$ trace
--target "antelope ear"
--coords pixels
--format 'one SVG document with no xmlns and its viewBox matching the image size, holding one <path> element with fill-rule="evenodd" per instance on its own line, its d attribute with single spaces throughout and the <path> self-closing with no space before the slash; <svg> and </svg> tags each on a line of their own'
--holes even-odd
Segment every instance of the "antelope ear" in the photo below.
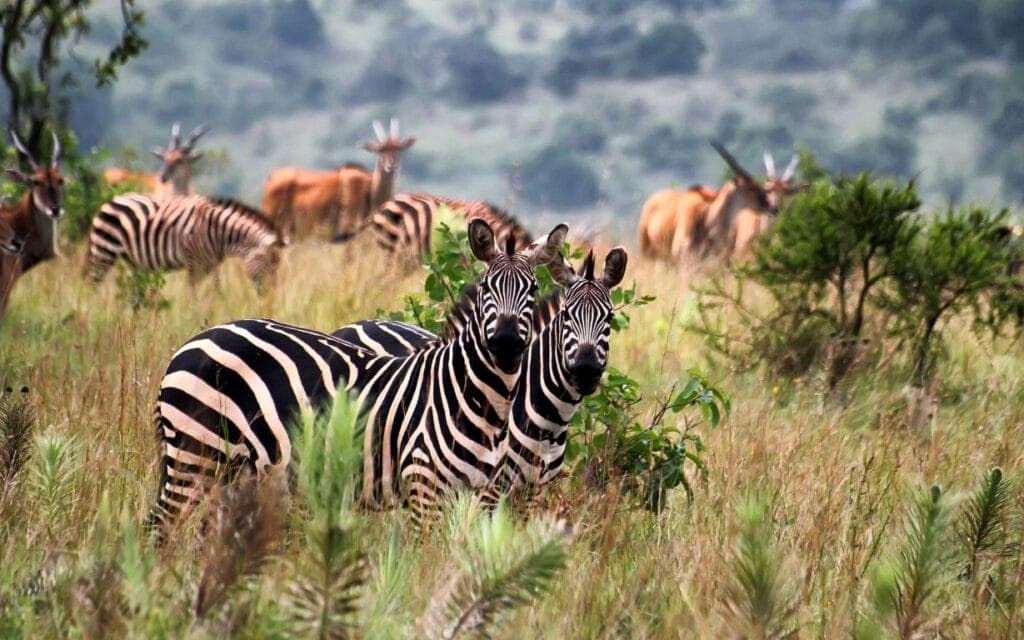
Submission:
<svg viewBox="0 0 1024 640">
<path fill-rule="evenodd" d="M 468 228 L 469 241 L 473 255 L 479 260 L 486 263 L 490 263 L 499 253 L 493 232 L 489 225 L 483 220 L 478 218 L 470 221 Z"/>
<path fill-rule="evenodd" d="M 193 151 L 188 156 L 188 160 L 191 162 L 195 162 L 202 158 L 205 152 L 201 151 Z"/>
<path fill-rule="evenodd" d="M 601 280 L 602 284 L 610 290 L 619 284 L 624 277 L 627 264 L 627 254 L 624 248 L 620 247 L 616 247 L 607 254 L 604 270 Z"/>
<path fill-rule="evenodd" d="M 558 257 L 569 228 L 564 224 L 559 224 L 543 238 L 539 238 L 528 250 L 530 260 L 534 265 L 543 264 L 549 264 Z"/>
<path fill-rule="evenodd" d="M 408 148 L 416 142 L 417 138 L 415 136 L 411 136 L 404 139 L 400 144 L 400 146 L 403 150 Z"/>
<path fill-rule="evenodd" d="M 31 180 L 30 177 L 18 169 L 14 168 L 8 168 L 4 170 L 7 174 L 17 181 L 23 184 L 30 184 Z"/>
<path fill-rule="evenodd" d="M 164 158 L 164 151 L 158 147 L 153 147 L 150 151 L 154 156 L 161 160 L 165 159 Z"/>
</svg>

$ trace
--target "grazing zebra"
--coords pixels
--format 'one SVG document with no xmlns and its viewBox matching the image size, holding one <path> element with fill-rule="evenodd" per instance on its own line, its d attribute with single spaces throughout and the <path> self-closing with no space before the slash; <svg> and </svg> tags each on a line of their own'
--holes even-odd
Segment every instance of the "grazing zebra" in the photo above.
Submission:
<svg viewBox="0 0 1024 640">
<path fill-rule="evenodd" d="M 222 470 L 248 466 L 259 476 L 281 471 L 289 462 L 292 447 L 289 430 L 302 410 L 322 408 L 340 386 L 353 396 L 366 423 L 361 496 L 363 506 L 383 509 L 407 501 L 417 518 L 451 488 L 486 486 L 501 458 L 496 454 L 525 349 L 532 337 L 533 298 L 537 284 L 532 268 L 555 257 L 568 229 L 559 224 L 544 240 L 517 254 L 509 242 L 501 251 L 488 224 L 476 219 L 468 226 L 473 255 L 488 264 L 477 285 L 478 296 L 457 335 L 407 356 L 382 355 L 322 333 L 269 320 L 244 320 L 220 325 L 196 335 L 174 354 L 160 386 L 155 421 L 163 445 L 160 492 L 151 520 L 161 534 L 203 493 Z"/>
<path fill-rule="evenodd" d="M 493 492 L 509 492 L 525 487 L 539 488 L 556 478 L 563 465 L 568 425 L 584 397 L 594 392 L 608 364 L 609 340 L 613 308 L 609 293 L 624 277 L 627 261 L 626 251 L 620 247 L 612 250 L 606 256 L 604 271 L 600 278 L 594 278 L 594 253 L 588 254 L 582 266 L 582 276 L 577 275 L 562 261 L 549 263 L 552 275 L 563 288 L 551 296 L 537 302 L 534 318 L 534 339 L 528 347 L 507 423 L 506 442 L 502 444 L 504 463 L 490 488 Z M 331 335 L 382 354 L 403 355 L 428 347 L 442 339 L 416 325 L 384 320 L 372 320 L 345 327 Z M 470 290 L 467 303 L 458 312 L 463 314 L 472 307 L 475 291 Z M 463 320 L 456 314 L 449 323 L 448 327 L 458 327 Z"/>
<path fill-rule="evenodd" d="M 279 260 L 279 248 L 284 244 L 260 211 L 231 199 L 215 199 L 199 196 L 175 196 L 160 198 L 139 194 L 124 194 L 104 203 L 92 222 L 88 260 L 89 275 L 98 283 L 119 257 L 135 269 L 144 271 L 188 269 L 190 282 L 194 284 L 227 257 L 239 256 L 244 259 L 247 273 L 259 288 L 265 280 L 273 279 Z"/>
<path fill-rule="evenodd" d="M 390 254 L 402 254 L 417 258 L 430 254 L 433 230 L 439 219 L 439 212 L 444 206 L 453 214 L 467 220 L 482 219 L 492 227 L 500 243 L 507 236 L 514 238 L 516 248 L 521 248 L 533 241 L 530 233 L 510 214 L 484 201 L 464 201 L 424 194 L 403 193 L 395 196 L 381 205 L 373 214 L 371 223 L 378 245 Z"/>
</svg>

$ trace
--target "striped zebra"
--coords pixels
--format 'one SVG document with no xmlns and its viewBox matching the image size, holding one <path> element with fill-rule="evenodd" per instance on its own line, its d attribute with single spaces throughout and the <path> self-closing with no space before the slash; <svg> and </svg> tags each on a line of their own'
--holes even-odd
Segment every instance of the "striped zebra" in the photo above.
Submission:
<svg viewBox="0 0 1024 640">
<path fill-rule="evenodd" d="M 546 263 L 556 256 L 568 229 L 563 224 L 523 252 L 515 252 L 510 242 L 501 251 L 488 224 L 478 219 L 468 224 L 472 255 L 488 264 L 477 285 L 478 295 L 457 334 L 408 356 L 382 355 L 323 333 L 269 320 L 244 320 L 220 325 L 196 335 L 174 354 L 160 386 L 154 422 L 163 445 L 159 498 L 150 519 L 161 534 L 226 470 L 248 467 L 260 476 L 282 471 L 291 459 L 290 429 L 302 410 L 323 408 L 340 386 L 353 396 L 365 421 L 361 503 L 368 508 L 386 508 L 407 502 L 417 518 L 451 488 L 486 486 L 500 461 L 498 451 L 523 355 L 532 335 L 536 264 Z"/>
<path fill-rule="evenodd" d="M 188 269 L 190 283 L 195 284 L 227 257 L 238 256 L 243 258 L 248 275 L 259 287 L 267 280 L 272 280 L 279 263 L 279 248 L 284 244 L 260 211 L 234 200 L 193 196 L 174 196 L 158 198 L 140 194 L 124 194 L 104 203 L 92 222 L 87 268 L 91 278 L 98 283 L 117 259 L 121 258 L 134 269 L 145 271 Z"/>
<path fill-rule="evenodd" d="M 603 275 L 595 279 L 593 252 L 587 254 L 579 276 L 563 261 L 554 261 L 548 265 L 553 277 L 563 288 L 537 303 L 534 318 L 534 338 L 526 352 L 521 375 L 514 393 L 503 450 L 503 464 L 492 484 L 491 498 L 498 492 L 511 492 L 525 487 L 536 489 L 558 477 L 564 460 L 568 424 L 578 409 L 584 397 L 595 392 L 608 363 L 611 322 L 614 312 L 609 292 L 623 280 L 627 263 L 627 254 L 620 246 L 607 253 Z M 344 327 L 332 335 L 381 354 L 406 355 L 426 348 L 443 339 L 417 326 L 394 321 L 371 320 Z M 470 290 L 460 313 L 472 308 L 475 292 Z M 464 319 L 457 314 L 449 322 L 448 328 L 461 326 Z"/>
<path fill-rule="evenodd" d="M 511 215 L 486 201 L 466 201 L 425 194 L 402 193 L 381 204 L 370 219 L 376 241 L 386 252 L 414 257 L 430 255 L 433 231 L 440 218 L 439 213 L 443 206 L 453 214 L 465 220 L 482 219 L 494 229 L 499 241 L 512 236 L 517 248 L 526 247 L 533 239 L 529 232 Z"/>
</svg>

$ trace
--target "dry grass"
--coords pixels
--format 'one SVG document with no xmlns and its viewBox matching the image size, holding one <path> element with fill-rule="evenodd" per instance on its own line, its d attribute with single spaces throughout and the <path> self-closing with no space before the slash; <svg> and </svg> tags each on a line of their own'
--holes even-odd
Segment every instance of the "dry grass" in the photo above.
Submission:
<svg viewBox="0 0 1024 640">
<path fill-rule="evenodd" d="M 784 626 L 800 637 L 850 637 L 863 617 L 876 615 L 883 635 L 898 633 L 872 605 L 876 568 L 900 550 L 916 490 L 938 484 L 952 497 L 976 488 L 981 472 L 1000 465 L 1011 482 L 1013 515 L 1006 528 L 1018 543 L 1024 526 L 1024 371 L 1019 344 L 985 345 L 959 327 L 939 393 L 939 412 L 925 440 L 906 430 L 898 371 L 864 371 L 851 383 L 843 408 L 823 401 L 820 381 L 786 382 L 716 366 L 710 375 L 733 399 L 733 413 L 719 429 L 704 433 L 709 480 L 696 486 L 692 505 L 678 491 L 658 517 L 630 508 L 613 487 L 607 495 L 576 494 L 568 485 L 556 487 L 552 503 L 567 504 L 575 529 L 566 570 L 543 601 L 517 611 L 497 637 L 585 638 L 602 637 L 726 637 L 766 632 L 750 628 L 734 579 L 742 534 L 753 526 L 737 509 L 754 494 L 765 507 L 755 539 L 766 539 L 783 590 L 773 595 L 794 613 Z M 280 596 L 286 585 L 276 571 L 263 570 L 258 579 L 238 579 L 268 565 L 226 568 L 220 581 L 239 583 L 204 605 L 232 612 L 200 625 L 191 623 L 196 587 L 212 570 L 197 546 L 194 530 L 159 555 L 145 545 L 137 526 L 154 500 L 156 449 L 150 410 L 161 374 L 174 349 L 195 332 L 223 320 L 266 315 L 326 331 L 401 305 L 401 294 L 418 288 L 418 275 L 396 277 L 367 238 L 349 246 L 302 245 L 289 250 L 275 291 L 259 299 L 236 263 L 224 268 L 222 293 L 207 281 L 191 292 L 182 273 L 171 275 L 165 291 L 170 310 L 131 312 L 117 301 L 113 277 L 95 289 L 80 278 L 81 246 L 21 280 L 0 330 L 0 387 L 28 387 L 37 438 L 54 438 L 47 446 L 68 447 L 65 473 L 57 473 L 45 492 L 31 480 L 41 462 L 39 440 L 5 490 L 4 525 L 0 531 L 0 637 L 55 637 L 123 632 L 132 637 L 282 636 Z M 358 540 L 370 564 L 360 624 L 369 637 L 412 637 L 447 564 L 445 544 L 433 539 L 416 546 L 400 530 L 401 514 L 366 514 L 358 528 Z M 632 327 L 613 338 L 613 364 L 638 378 L 648 393 L 668 388 L 691 367 L 709 368 L 700 340 L 682 329 L 695 312 L 692 297 L 666 267 L 634 260 L 626 277 L 659 300 L 633 314 Z M 1020 597 L 1007 603 L 991 592 L 1002 584 L 1021 590 L 1024 562 L 1019 544 L 1004 557 L 988 559 L 983 578 L 951 580 L 924 606 L 922 628 L 940 629 L 944 637 L 1017 637 L 1012 626 L 1021 624 Z M 293 559 L 304 552 L 298 536 L 287 526 L 281 546 L 263 539 L 268 552 Z M 45 573 L 39 596 L 25 596 L 23 587 Z M 46 496 L 72 496 L 54 508 Z M 952 538 L 947 552 L 959 553 Z"/>
</svg>

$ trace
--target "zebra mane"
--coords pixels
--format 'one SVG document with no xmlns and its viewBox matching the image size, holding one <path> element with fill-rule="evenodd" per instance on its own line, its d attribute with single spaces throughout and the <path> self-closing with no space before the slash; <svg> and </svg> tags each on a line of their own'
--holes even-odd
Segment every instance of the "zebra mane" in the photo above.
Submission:
<svg viewBox="0 0 1024 640">
<path fill-rule="evenodd" d="M 513 231 L 513 235 L 519 235 L 524 239 L 524 243 L 528 244 L 534 240 L 533 236 L 525 226 L 513 215 L 506 210 L 495 205 L 490 202 L 485 202 L 495 220 L 507 223 Z"/>
<path fill-rule="evenodd" d="M 478 285 L 474 282 L 466 286 L 458 300 L 448 313 L 446 322 L 439 335 L 443 341 L 452 341 L 467 323 L 475 308 L 479 289 Z M 533 318 L 533 327 L 535 331 L 539 331 L 548 324 L 561 308 L 563 296 L 563 289 L 559 287 L 549 294 L 535 302 L 535 310 Z"/>
<path fill-rule="evenodd" d="M 207 200 L 212 203 L 219 206 L 228 206 L 233 208 L 245 216 L 266 225 L 270 230 L 274 230 L 274 225 L 264 212 L 252 206 L 233 198 L 225 197 L 208 197 Z"/>
</svg>

